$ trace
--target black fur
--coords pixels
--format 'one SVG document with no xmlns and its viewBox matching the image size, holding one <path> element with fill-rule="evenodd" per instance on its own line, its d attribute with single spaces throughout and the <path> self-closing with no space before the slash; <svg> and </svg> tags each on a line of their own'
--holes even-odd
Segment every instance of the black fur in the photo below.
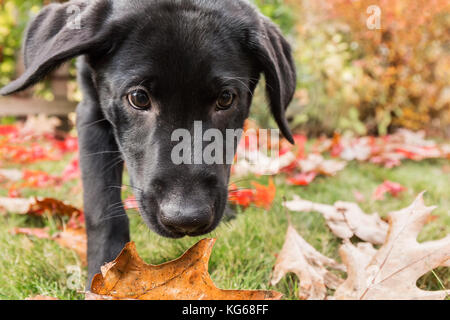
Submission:
<svg viewBox="0 0 450 320">
<path fill-rule="evenodd" d="M 128 219 L 122 206 L 111 211 L 111 205 L 121 202 L 122 170 L 126 163 L 143 218 L 150 228 L 161 235 L 172 238 L 209 233 L 219 224 L 226 204 L 230 165 L 174 165 L 170 159 L 172 147 L 171 134 L 176 127 L 192 130 L 194 121 L 201 120 L 205 129 L 216 128 L 221 130 L 242 128 L 248 115 L 253 93 L 262 72 L 265 76 L 271 110 L 282 132 L 289 141 L 293 140 L 285 118 L 285 110 L 292 99 L 296 84 L 295 68 L 289 45 L 282 36 L 278 28 L 245 1 L 241 0 L 98 0 L 94 1 L 73 1 L 63 4 L 52 4 L 43 9 L 29 26 L 24 44 L 26 72 L 0 91 L 4 95 L 14 93 L 35 84 L 61 63 L 78 56 L 79 81 L 84 97 L 77 109 L 80 151 L 88 241 L 89 279 L 100 270 L 100 266 L 113 259 L 130 239 Z M 138 111 L 130 107 L 125 97 L 131 88 L 138 85 L 143 86 L 151 93 L 153 104 L 151 111 Z M 223 88 L 232 88 L 238 93 L 238 103 L 229 110 L 216 112 L 215 101 Z M 81 7 L 81 29 L 70 28 L 67 23 L 71 16 L 67 9 L 72 5 Z"/>
</svg>

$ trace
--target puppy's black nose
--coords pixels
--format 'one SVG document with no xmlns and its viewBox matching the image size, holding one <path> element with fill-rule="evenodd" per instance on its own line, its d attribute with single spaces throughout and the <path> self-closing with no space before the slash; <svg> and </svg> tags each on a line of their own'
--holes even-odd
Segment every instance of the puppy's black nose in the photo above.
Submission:
<svg viewBox="0 0 450 320">
<path fill-rule="evenodd" d="M 174 232 L 190 235 L 201 235 L 210 227 L 213 221 L 213 213 L 211 207 L 187 208 L 181 208 L 177 206 L 175 207 L 171 205 L 161 206 L 160 217 L 160 221 L 165 227 Z"/>
</svg>

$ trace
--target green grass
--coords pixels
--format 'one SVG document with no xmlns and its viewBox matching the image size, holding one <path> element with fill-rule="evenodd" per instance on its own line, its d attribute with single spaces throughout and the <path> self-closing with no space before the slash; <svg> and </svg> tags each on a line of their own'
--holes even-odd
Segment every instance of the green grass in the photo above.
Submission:
<svg viewBox="0 0 450 320">
<path fill-rule="evenodd" d="M 428 190 L 425 199 L 427 204 L 439 206 L 434 212 L 439 218 L 425 226 L 418 240 L 423 241 L 441 238 L 450 233 L 450 174 L 444 172 L 443 166 L 448 165 L 450 161 L 440 160 L 431 160 L 419 163 L 407 162 L 395 169 L 385 169 L 374 165 L 352 163 L 335 177 L 317 179 L 314 183 L 307 187 L 298 187 L 288 186 L 282 176 L 276 176 L 277 195 L 274 205 L 270 211 L 254 208 L 238 212 L 236 219 L 224 223 L 208 237 L 218 238 L 212 254 L 209 269 L 212 277 L 217 286 L 227 289 L 274 289 L 283 293 L 286 299 L 296 299 L 298 287 L 297 279 L 291 275 L 282 280 L 275 288 L 268 285 L 272 267 L 283 244 L 287 225 L 286 211 L 280 206 L 284 197 L 290 199 L 295 193 L 308 200 L 331 204 L 338 200 L 355 201 L 353 191 L 357 190 L 366 196 L 367 201 L 360 205 L 368 213 L 376 211 L 384 216 L 390 211 L 407 207 L 421 191 Z M 0 217 L 0 299 L 20 299 L 39 294 L 54 296 L 63 299 L 73 299 L 84 298 L 76 289 L 68 289 L 67 282 L 71 274 L 67 271 L 67 266 L 80 266 L 80 261 L 74 253 L 67 249 L 62 248 L 52 241 L 31 239 L 25 236 L 11 236 L 8 231 L 14 226 L 41 226 L 49 223 L 11 215 Z M 140 254 L 148 263 L 157 264 L 176 258 L 201 238 L 187 238 L 179 240 L 164 239 L 149 231 L 137 213 L 130 212 L 132 240 L 136 242 Z M 337 251 L 341 242 L 328 229 L 319 213 L 291 213 L 292 221 L 299 233 L 317 249 L 328 256 L 340 260 Z M 387 197 L 386 201 L 371 201 L 371 195 L 376 187 L 386 179 L 398 182 L 407 187 L 407 191 L 398 198 Z M 430 290 L 440 290 L 443 286 L 450 287 L 450 268 L 441 268 L 419 279 L 419 287 Z M 81 205 L 80 193 L 73 192 L 76 182 L 58 189 L 27 191 L 26 195 L 50 196 L 67 200 L 76 205 Z M 32 167 L 57 174 L 61 172 L 65 163 L 43 163 Z M 252 180 L 267 183 L 269 177 L 260 177 L 239 183 L 240 186 L 248 186 Z M 87 272 L 83 269 L 81 276 L 85 277 Z M 5 195 L 5 190 L 0 190 L 1 195 Z"/>
</svg>

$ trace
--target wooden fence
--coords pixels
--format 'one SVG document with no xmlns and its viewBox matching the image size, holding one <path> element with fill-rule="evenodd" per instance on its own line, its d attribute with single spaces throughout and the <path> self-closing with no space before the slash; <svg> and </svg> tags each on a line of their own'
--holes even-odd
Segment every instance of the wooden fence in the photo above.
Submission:
<svg viewBox="0 0 450 320">
<path fill-rule="evenodd" d="M 52 73 L 49 77 L 50 86 L 54 97 L 54 101 L 48 101 L 34 97 L 32 89 L 10 96 L 4 97 L 0 97 L 0 117 L 9 116 L 20 116 L 40 114 L 44 114 L 56 116 L 64 116 L 74 111 L 77 104 L 76 102 L 68 101 L 67 97 L 69 76 L 69 66 L 66 64 Z M 23 65 L 19 60 L 17 69 L 17 73 L 20 74 L 23 72 Z"/>
</svg>

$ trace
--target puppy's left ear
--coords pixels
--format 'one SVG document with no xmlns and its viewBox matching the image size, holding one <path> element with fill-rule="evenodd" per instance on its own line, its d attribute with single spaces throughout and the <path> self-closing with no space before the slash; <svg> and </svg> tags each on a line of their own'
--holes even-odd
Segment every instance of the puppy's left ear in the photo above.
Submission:
<svg viewBox="0 0 450 320">
<path fill-rule="evenodd" d="M 113 25 L 108 18 L 112 8 L 112 1 L 100 0 L 89 2 L 82 0 L 73 0 L 63 4 L 54 3 L 45 7 L 29 25 L 25 35 L 23 50 L 26 71 L 20 77 L 0 90 L 0 95 L 8 95 L 25 89 L 35 84 L 43 78 L 50 72 L 64 62 L 79 55 L 95 53 L 107 50 L 113 33 Z M 78 20 L 79 25 L 75 25 Z"/>
<path fill-rule="evenodd" d="M 259 63 L 260 67 L 266 78 L 266 90 L 270 103 L 272 113 L 284 137 L 294 145 L 294 140 L 285 115 L 285 111 L 292 100 L 296 89 L 297 80 L 296 73 L 296 69 L 289 44 L 282 34 L 279 28 L 266 17 L 261 17 L 261 24 L 259 29 L 250 39 L 250 46 Z"/>
</svg>

